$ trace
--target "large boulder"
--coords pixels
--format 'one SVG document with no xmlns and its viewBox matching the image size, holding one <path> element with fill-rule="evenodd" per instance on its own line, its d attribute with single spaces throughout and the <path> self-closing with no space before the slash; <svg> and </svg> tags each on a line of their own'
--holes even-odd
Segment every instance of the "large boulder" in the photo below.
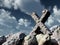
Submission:
<svg viewBox="0 0 60 45">
<path fill-rule="evenodd" d="M 45 34 L 38 34 L 36 37 L 38 44 L 39 45 L 43 45 L 48 39 L 49 41 L 49 35 L 47 34 L 43 35 Z M 47 45 L 48 45 L 48 44 L 47 43 Z"/>
</svg>

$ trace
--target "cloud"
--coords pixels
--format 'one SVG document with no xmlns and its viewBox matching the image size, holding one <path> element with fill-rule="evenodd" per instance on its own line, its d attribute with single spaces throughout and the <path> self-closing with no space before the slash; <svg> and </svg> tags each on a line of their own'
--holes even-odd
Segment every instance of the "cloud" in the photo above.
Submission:
<svg viewBox="0 0 60 45">
<path fill-rule="evenodd" d="M 45 24 L 49 26 L 53 25 L 51 24 L 54 23 L 54 19 L 51 15 L 48 20 Z"/>
<path fill-rule="evenodd" d="M 5 7 L 11 9 L 12 8 L 16 10 L 19 9 L 24 12 L 30 14 L 33 12 L 36 12 L 40 14 L 40 12 L 44 7 L 41 5 L 40 4 L 39 0 L 1 0 L 0 2 L 0 4 L 1 2 L 0 7 Z"/>
<path fill-rule="evenodd" d="M 19 24 L 20 25 L 24 25 L 26 27 L 30 25 L 32 23 L 30 22 L 26 19 L 20 18 L 19 21 L 18 25 Z"/>
<path fill-rule="evenodd" d="M 28 3 L 28 2 L 30 3 L 30 2 L 32 2 L 32 0 L 2 0 L 0 1 L 1 4 L 0 4 L 0 6 L 4 7 L 3 6 L 8 8 L 14 8 L 14 9 L 22 8 L 22 6 L 24 6 L 24 4 Z M 35 0 L 37 2 L 38 0 Z M 34 1 L 34 0 L 33 1 Z"/>
<path fill-rule="evenodd" d="M 24 33 L 29 32 L 30 29 L 31 31 L 32 27 L 31 25 L 30 27 L 31 22 L 26 19 L 21 18 L 21 20 L 20 18 L 18 22 L 14 16 L 11 16 L 11 12 L 9 12 L 3 9 L 0 9 L 0 35 L 6 35 L 10 33 L 15 33 L 21 31 L 21 32 L 26 32 Z M 18 27 L 19 27 L 19 28 L 18 29 Z M 27 28 L 28 28 L 28 29 L 27 30 Z M 22 31 L 22 30 L 23 30 L 24 31 Z"/>
<path fill-rule="evenodd" d="M 10 8 L 18 9 L 19 7 L 20 5 L 21 7 L 21 0 L 1 0 L 1 5 L 0 6 Z"/>
<path fill-rule="evenodd" d="M 18 24 L 16 28 L 22 32 L 27 33 L 25 34 L 29 34 L 29 31 L 30 33 L 33 28 L 33 26 L 31 26 L 31 21 L 27 19 L 20 18 L 18 21 Z"/>
<path fill-rule="evenodd" d="M 3 32 L 0 32 L 0 36 L 2 34 L 3 35 L 9 33 L 11 33 L 11 30 L 13 32 L 14 31 L 17 24 L 16 18 L 12 16 L 10 16 L 10 12 L 3 10 L 5 9 L 0 9 L 0 30 Z M 9 30 L 10 30 L 10 31 L 9 32 Z"/>
<path fill-rule="evenodd" d="M 44 7 L 48 9 L 49 8 L 53 9 L 53 8 L 56 4 L 57 8 L 60 8 L 60 4 L 59 6 L 60 3 L 60 0 L 40 0 L 40 2 Z"/>
<path fill-rule="evenodd" d="M 60 9 L 58 9 L 56 5 L 55 7 L 54 5 L 53 12 L 46 23 L 46 25 L 48 25 L 50 27 L 55 25 L 59 25 L 60 23 Z"/>
<path fill-rule="evenodd" d="M 29 15 L 29 13 L 32 14 L 30 13 L 35 12 L 40 15 L 43 8 L 44 10 L 44 7 L 40 4 L 39 0 L 22 0 L 22 6 L 19 8 L 22 9 L 22 11 L 27 12 Z M 22 7 L 23 8 L 21 8 L 21 7 Z"/>
</svg>

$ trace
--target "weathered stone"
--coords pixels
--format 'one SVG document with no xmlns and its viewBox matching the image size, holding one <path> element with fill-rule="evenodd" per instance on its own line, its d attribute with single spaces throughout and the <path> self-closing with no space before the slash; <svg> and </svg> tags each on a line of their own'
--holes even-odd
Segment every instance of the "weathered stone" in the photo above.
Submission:
<svg viewBox="0 0 60 45">
<path fill-rule="evenodd" d="M 46 28 L 46 26 L 44 25 L 45 22 L 48 18 L 50 16 L 50 12 L 48 10 L 44 10 L 42 16 L 39 18 L 39 16 L 38 17 L 36 13 L 34 13 L 31 15 L 32 17 L 35 21 L 36 22 L 36 25 L 33 30 L 28 36 L 25 37 L 25 39 L 24 39 L 24 45 L 40 45 L 41 44 L 42 45 L 42 43 L 43 43 L 47 40 L 46 38 L 50 36 L 47 36 L 47 35 L 49 35 L 50 32 L 48 28 Z M 38 37 L 41 37 L 39 38 L 39 41 L 38 41 Z M 40 38 L 43 38 L 43 40 L 40 39 Z M 47 34 L 46 36 L 44 34 Z M 40 34 L 39 36 L 38 34 Z M 40 41 L 40 43 L 39 42 Z M 36 35 L 37 35 L 37 36 Z M 45 37 L 44 37 L 45 36 Z M 38 42 L 38 43 L 37 42 Z M 36 43 L 37 43 L 37 44 Z"/>
<path fill-rule="evenodd" d="M 45 34 L 38 34 L 36 37 L 38 44 L 39 45 L 43 45 L 48 39 L 49 41 L 49 35 L 47 34 L 43 35 Z"/>
<path fill-rule="evenodd" d="M 6 41 L 6 37 L 5 36 L 1 36 L 0 39 L 0 45 L 1 45 Z"/>
<path fill-rule="evenodd" d="M 26 35 L 24 33 L 18 32 L 20 33 L 13 34 L 8 37 L 6 42 L 5 42 L 1 45 L 20 45 L 18 44 L 22 45 L 22 42 L 19 41 L 23 41 L 23 40 Z"/>
<path fill-rule="evenodd" d="M 60 45 L 60 26 L 54 26 L 54 28 L 52 28 L 53 31 L 52 31 L 53 32 L 53 35 L 51 36 L 52 39 L 55 39 L 58 43 Z M 54 32 L 53 32 L 54 31 Z"/>
<path fill-rule="evenodd" d="M 45 23 L 50 15 L 50 12 L 46 9 L 42 11 L 42 15 L 39 20 L 40 21 L 43 23 Z"/>
<path fill-rule="evenodd" d="M 38 45 L 37 41 L 35 36 L 33 36 L 27 35 L 24 40 L 24 45 Z"/>
<path fill-rule="evenodd" d="M 34 11 L 31 16 L 34 20 L 37 24 L 38 23 L 39 17 Z"/>
<path fill-rule="evenodd" d="M 49 11 L 45 9 L 45 11 L 44 9 L 42 15 L 39 19 L 39 15 L 38 17 L 37 14 L 34 13 L 31 15 L 33 19 L 34 19 L 36 23 L 35 27 L 34 27 L 32 32 L 29 34 L 36 34 L 34 35 L 39 34 L 40 34 L 40 32 L 44 33 L 45 34 L 49 34 L 51 32 L 49 30 L 44 24 L 50 15 L 50 12 Z M 39 27 L 41 29 L 36 29 Z"/>
<path fill-rule="evenodd" d="M 27 35 L 24 40 L 24 44 L 22 45 L 42 45 L 48 40 L 50 40 L 50 38 L 48 34 L 37 34 L 39 35 L 30 36 L 32 35 Z"/>
<path fill-rule="evenodd" d="M 31 16 L 34 20 L 36 23 L 40 22 L 41 20 L 42 24 L 43 22 L 44 24 L 50 15 L 50 12 L 46 9 L 42 11 L 42 16 L 40 18 L 34 11 Z"/>
<path fill-rule="evenodd" d="M 55 39 L 52 39 L 45 41 L 46 42 L 42 45 L 58 45 L 58 43 Z"/>
</svg>

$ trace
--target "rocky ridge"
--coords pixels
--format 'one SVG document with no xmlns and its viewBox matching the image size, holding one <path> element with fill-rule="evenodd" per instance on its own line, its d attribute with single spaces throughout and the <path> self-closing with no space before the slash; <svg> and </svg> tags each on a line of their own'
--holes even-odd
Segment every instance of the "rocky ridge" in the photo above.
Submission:
<svg viewBox="0 0 60 45">
<path fill-rule="evenodd" d="M 60 45 L 60 26 L 56 26 L 53 28 L 52 26 L 51 30 L 54 30 L 55 30 L 52 36 L 50 38 L 50 36 L 46 34 L 42 34 L 32 35 L 34 34 L 30 35 L 31 34 L 27 35 L 23 34 L 25 33 L 18 32 L 18 33 L 6 36 L 1 36 L 0 39 L 0 45 Z M 52 32 L 53 32 L 54 31 L 52 31 Z"/>
</svg>

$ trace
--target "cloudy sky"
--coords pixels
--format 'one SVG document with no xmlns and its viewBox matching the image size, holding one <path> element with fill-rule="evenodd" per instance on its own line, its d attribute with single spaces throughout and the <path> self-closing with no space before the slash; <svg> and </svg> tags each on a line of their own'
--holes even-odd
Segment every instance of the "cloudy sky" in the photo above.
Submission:
<svg viewBox="0 0 60 45">
<path fill-rule="evenodd" d="M 43 9 L 47 9 L 50 10 L 51 14 L 49 18 L 46 22 L 45 25 L 49 28 L 50 28 L 55 25 L 60 25 L 60 5 L 59 4 L 60 0 L 0 0 L 0 35 L 6 35 L 12 33 L 16 33 L 20 31 L 21 32 L 23 32 L 27 34 L 32 30 L 35 25 L 35 23 L 33 19 L 32 19 L 30 15 L 33 13 L 31 12 L 35 12 L 39 15 L 37 16 L 41 16 L 41 13 Z"/>
</svg>

